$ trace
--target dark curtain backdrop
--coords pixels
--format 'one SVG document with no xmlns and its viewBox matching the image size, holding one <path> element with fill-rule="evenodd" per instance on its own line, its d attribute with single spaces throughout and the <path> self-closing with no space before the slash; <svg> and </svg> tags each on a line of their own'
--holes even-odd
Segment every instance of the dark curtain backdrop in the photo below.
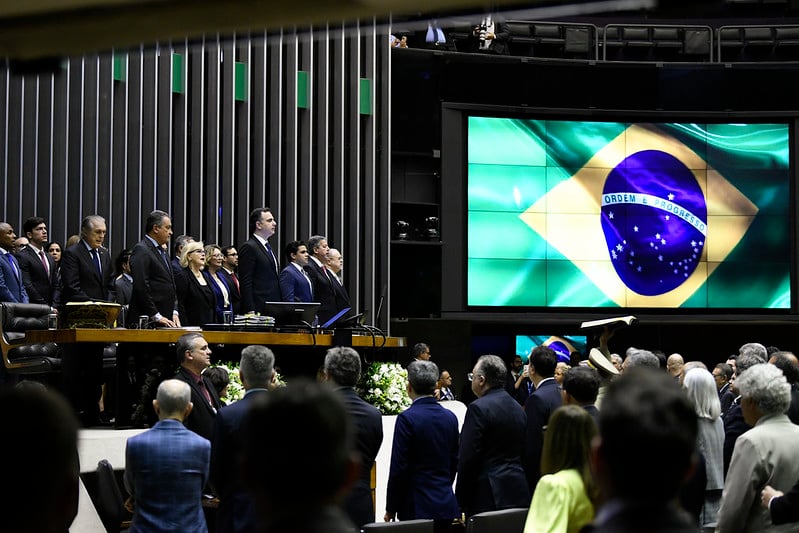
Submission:
<svg viewBox="0 0 799 533">
<path fill-rule="evenodd" d="M 176 42 L 64 59 L 57 69 L 22 73 L 4 64 L 0 68 L 0 89 L 5 105 L 0 108 L 0 167 L 4 176 L 0 200 L 0 218 L 11 223 L 20 235 L 24 218 L 35 215 L 46 218 L 52 239 L 64 243 L 69 235 L 78 233 L 82 216 L 95 213 L 105 216 L 109 230 L 106 245 L 114 256 L 141 239 L 143 214 L 157 208 L 171 213 L 176 236 L 185 232 L 208 243 L 239 245 L 248 238 L 248 213 L 253 207 L 270 206 L 277 217 L 278 231 L 272 246 L 281 251 L 288 241 L 323 233 L 345 256 L 345 283 L 358 310 L 373 315 L 387 278 L 389 201 L 388 180 L 390 133 L 390 56 L 386 37 L 374 26 L 327 26 L 303 34 L 283 31 L 233 36 L 206 36 L 202 41 Z M 379 322 L 387 324 L 385 308 Z"/>
</svg>

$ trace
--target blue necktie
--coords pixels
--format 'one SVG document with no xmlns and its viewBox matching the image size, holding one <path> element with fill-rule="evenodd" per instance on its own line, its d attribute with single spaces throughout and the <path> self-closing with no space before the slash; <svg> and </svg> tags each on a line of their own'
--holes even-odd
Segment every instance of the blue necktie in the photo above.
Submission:
<svg viewBox="0 0 799 533">
<path fill-rule="evenodd" d="M 20 276 L 20 272 L 17 264 L 15 259 L 11 253 L 4 253 L 4 257 L 7 261 L 11 267 L 12 270 L 18 282 L 21 280 Z"/>
<path fill-rule="evenodd" d="M 102 279 L 102 271 L 98 250 L 96 249 L 92 249 L 91 252 L 96 269 L 100 278 Z"/>
<path fill-rule="evenodd" d="M 156 247 L 159 252 L 159 253 L 167 268 L 167 270 L 171 271 L 171 266 L 169 261 L 166 255 L 166 253 L 161 246 Z"/>
<path fill-rule="evenodd" d="M 276 272 L 279 272 L 279 266 L 278 266 L 276 258 L 268 241 L 266 241 L 265 244 L 266 248 L 274 263 Z"/>
</svg>

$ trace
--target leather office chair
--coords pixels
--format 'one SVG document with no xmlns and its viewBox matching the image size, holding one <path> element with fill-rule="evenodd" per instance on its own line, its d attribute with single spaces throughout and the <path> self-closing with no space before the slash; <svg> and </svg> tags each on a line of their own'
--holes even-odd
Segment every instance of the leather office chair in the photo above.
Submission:
<svg viewBox="0 0 799 533">
<path fill-rule="evenodd" d="M 528 508 L 513 508 L 496 511 L 491 511 L 480 513 L 473 515 L 467 520 L 466 529 L 466 533 L 493 533 L 497 532 L 510 533 L 520 533 L 524 530 L 524 526 L 528 512 Z"/>
<path fill-rule="evenodd" d="M 131 526 L 131 516 L 124 506 L 124 500 L 113 467 L 106 459 L 99 461 L 96 469 L 97 481 L 97 495 L 95 501 L 96 510 L 104 526 L 109 533 L 115 533 L 127 529 Z"/>
<path fill-rule="evenodd" d="M 363 525 L 361 529 L 361 533 L 383 532 L 388 533 L 434 533 L 434 520 L 419 520 L 412 520 L 389 522 L 376 522 Z"/>
<path fill-rule="evenodd" d="M 2 354 L 5 373 L 22 375 L 31 374 L 43 374 L 59 372 L 61 368 L 61 349 L 54 343 L 26 343 L 25 332 L 30 330 L 47 329 L 50 307 L 43 304 L 26 304 L 3 302 L 0 306 L 0 350 Z"/>
</svg>

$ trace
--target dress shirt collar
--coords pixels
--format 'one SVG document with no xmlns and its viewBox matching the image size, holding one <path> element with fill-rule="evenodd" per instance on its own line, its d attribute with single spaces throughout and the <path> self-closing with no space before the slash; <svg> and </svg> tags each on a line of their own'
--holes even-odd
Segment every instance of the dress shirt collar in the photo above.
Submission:
<svg viewBox="0 0 799 533">
<path fill-rule="evenodd" d="M 123 273 L 122 276 L 129 281 L 132 282 L 133 280 L 131 275 L 127 273 Z"/>
<path fill-rule="evenodd" d="M 91 254 L 91 252 L 93 249 L 90 245 L 89 243 L 82 239 L 81 240 L 81 244 L 82 242 L 84 246 Z"/>
<path fill-rule="evenodd" d="M 1 251 L 3 255 L 10 253 L 9 251 L 4 248 L 0 247 L 0 253 Z"/>
<path fill-rule="evenodd" d="M 250 388 L 245 391 L 244 396 L 245 397 L 251 394 L 251 393 L 262 392 L 268 392 L 268 389 L 264 388 Z"/>
<path fill-rule="evenodd" d="M 163 250 L 159 244 L 150 236 L 149 235 L 145 235 L 145 238 L 158 250 Z"/>
<path fill-rule="evenodd" d="M 252 235 L 259 241 L 261 245 L 265 247 L 268 242 L 267 239 L 265 239 L 259 235 L 255 233 Z"/>
<path fill-rule="evenodd" d="M 300 265 L 297 263 L 292 261 L 290 264 L 295 267 L 298 271 L 304 274 L 305 274 L 304 268 Z"/>
<path fill-rule="evenodd" d="M 540 388 L 544 383 L 548 381 L 553 381 L 554 383 L 554 377 L 548 377 L 543 379 L 542 379 L 535 388 L 536 390 L 540 389 Z"/>
<path fill-rule="evenodd" d="M 324 266 L 319 259 L 312 255 L 309 255 L 309 258 L 315 262 L 320 268 L 324 268 Z"/>
<path fill-rule="evenodd" d="M 38 256 L 41 251 L 45 251 L 46 254 L 46 251 L 42 248 L 37 248 L 36 245 L 31 242 L 28 243 L 30 244 L 26 245 Z"/>
</svg>

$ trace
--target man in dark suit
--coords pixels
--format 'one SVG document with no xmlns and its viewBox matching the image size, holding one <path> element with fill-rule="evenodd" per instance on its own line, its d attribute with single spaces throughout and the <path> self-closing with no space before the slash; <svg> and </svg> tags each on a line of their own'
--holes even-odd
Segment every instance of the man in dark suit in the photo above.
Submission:
<svg viewBox="0 0 799 533">
<path fill-rule="evenodd" d="M 544 432 L 552 412 L 562 404 L 562 400 L 560 390 L 554 378 L 554 374 L 557 364 L 557 355 L 552 349 L 546 346 L 537 346 L 532 350 L 529 358 L 528 373 L 535 389 L 525 402 L 524 410 L 527 418 L 527 425 L 525 441 L 525 466 L 530 492 L 533 492 L 538 481 L 541 476 L 540 465 L 543 448 Z"/>
<path fill-rule="evenodd" d="M 284 301 L 291 302 L 313 302 L 312 282 L 304 268 L 308 263 L 309 259 L 308 251 L 305 243 L 301 241 L 293 241 L 287 244 L 285 252 L 287 259 L 291 262 L 280 272 L 280 285 L 281 291 Z"/>
<path fill-rule="evenodd" d="M 217 515 L 216 531 L 220 533 L 233 532 L 252 532 L 257 530 L 257 516 L 253 498 L 244 483 L 240 468 L 239 462 L 243 447 L 242 436 L 242 423 L 253 400 L 266 393 L 274 378 L 274 354 L 270 349 L 263 346 L 246 346 L 241 353 L 240 376 L 246 395 L 240 400 L 219 410 L 214 427 L 211 454 L 211 482 L 220 500 Z"/>
<path fill-rule="evenodd" d="M 133 290 L 133 279 L 131 274 L 130 265 L 131 250 L 125 248 L 117 257 L 115 261 L 115 271 L 117 275 L 114 280 L 115 301 L 123 306 L 116 321 L 121 326 L 127 326 L 135 321 L 129 318 L 129 307 L 132 300 Z"/>
<path fill-rule="evenodd" d="M 337 305 L 340 309 L 347 307 L 351 307 L 349 296 L 346 288 L 343 283 L 343 256 L 336 248 L 329 248 L 326 263 L 327 268 L 331 275 L 330 277 L 335 283 L 332 284 L 336 293 Z"/>
<path fill-rule="evenodd" d="M 255 208 L 250 215 L 250 226 L 251 238 L 239 247 L 239 278 L 241 294 L 241 313 L 256 312 L 265 313 L 265 301 L 282 301 L 279 283 L 279 263 L 268 240 L 276 231 L 276 219 L 269 208 Z"/>
<path fill-rule="evenodd" d="M 158 386 L 157 396 L 153 404 L 160 420 L 149 430 L 129 438 L 126 447 L 126 465 L 124 477 L 125 486 L 131 496 L 134 510 L 131 531 L 181 531 L 208 532 L 202 506 L 202 494 L 208 479 L 210 454 L 210 442 L 186 429 L 182 423 L 192 410 L 191 393 L 186 383 L 173 379 L 164 381 Z"/>
<path fill-rule="evenodd" d="M 113 301 L 113 265 L 108 251 L 102 246 L 107 232 L 107 228 L 104 218 L 98 215 L 89 215 L 84 218 L 81 224 L 80 241 L 64 250 L 60 265 L 60 270 L 62 282 L 62 303 L 89 301 Z"/>
<path fill-rule="evenodd" d="M 483 355 L 478 360 L 469 376 L 472 390 L 478 398 L 469 404 L 462 427 L 459 452 L 458 472 L 455 492 L 462 511 L 468 516 L 482 512 L 529 506 L 531 497 L 522 464 L 522 455 L 524 450 L 525 414 L 518 404 L 506 391 L 507 367 L 500 357 L 493 355 Z"/>
<path fill-rule="evenodd" d="M 597 399 L 600 383 L 600 378 L 597 370 L 587 366 L 578 366 L 571 369 L 564 374 L 562 385 L 562 395 L 563 405 L 577 405 L 583 407 L 592 417 L 598 424 L 599 412 L 595 405 L 596 397 Z"/>
<path fill-rule="evenodd" d="M 336 387 L 336 391 L 343 401 L 355 424 L 355 447 L 360 460 L 360 471 L 344 503 L 344 507 L 351 520 L 358 526 L 375 521 L 375 510 L 373 505 L 370 484 L 370 473 L 383 439 L 382 416 L 379 410 L 359 397 L 355 390 L 361 374 L 361 359 L 356 351 L 348 347 L 334 347 L 327 351 L 324 363 L 324 375 L 326 380 Z"/>
<path fill-rule="evenodd" d="M 791 388 L 791 401 L 788 409 L 787 414 L 792 423 L 799 425 L 799 361 L 793 352 L 779 351 L 772 354 L 769 359 L 769 363 L 778 367 L 783 373 Z"/>
<path fill-rule="evenodd" d="M 174 239 L 173 254 L 170 264 L 173 270 L 173 274 L 176 274 L 184 268 L 180 264 L 180 258 L 183 248 L 187 243 L 196 241 L 191 235 L 179 235 Z"/>
<path fill-rule="evenodd" d="M 233 245 L 222 248 L 222 252 L 224 256 L 224 262 L 220 274 L 224 277 L 230 292 L 230 299 L 233 312 L 236 315 L 240 314 L 241 294 L 239 277 L 237 273 L 238 267 L 238 251 Z"/>
<path fill-rule="evenodd" d="M 148 316 L 151 322 L 160 327 L 180 327 L 174 278 L 172 269 L 163 247 L 169 240 L 172 233 L 172 225 L 168 214 L 157 209 L 148 215 L 145 222 L 145 237 L 133 247 L 130 264 L 133 281 L 133 293 L 129 311 L 130 321 L 136 320 L 140 316 Z"/>
<path fill-rule="evenodd" d="M 326 262 L 329 249 L 328 243 L 325 237 L 319 235 L 315 235 L 309 238 L 307 246 L 310 254 L 310 258 L 305 268 L 313 284 L 314 301 L 320 303 L 317 316 L 320 324 L 324 324 L 346 306 L 337 293 L 333 283 L 337 283 L 332 278 L 333 274 L 329 272 L 326 266 Z"/>
<path fill-rule="evenodd" d="M 12 226 L 5 222 L 0 222 L 0 255 L 2 255 L 2 259 L 0 259 L 0 301 L 18 303 L 28 303 L 28 296 L 25 289 L 22 276 L 21 268 L 13 253 L 16 235 Z"/>
<path fill-rule="evenodd" d="M 23 224 L 23 233 L 27 236 L 29 244 L 17 253 L 17 259 L 21 269 L 23 281 L 30 303 L 43 304 L 58 308 L 60 304 L 60 282 L 54 259 L 44 250 L 48 239 L 47 225 L 42 217 L 30 217 Z"/>
<path fill-rule="evenodd" d="M 342 510 L 342 500 L 358 474 L 359 466 L 353 455 L 353 419 L 347 412 L 340 396 L 330 387 L 299 377 L 290 386 L 278 388 L 253 400 L 243 424 L 243 471 L 256 502 L 260 531 L 267 532 L 340 533 L 355 533 L 359 530 Z"/>
<path fill-rule="evenodd" d="M 62 286 L 61 303 L 95 301 L 113 301 L 113 269 L 110 255 L 103 245 L 107 230 L 104 218 L 98 215 L 88 215 L 81 222 L 80 241 L 64 250 L 60 264 Z M 105 346 L 102 342 L 88 345 L 65 347 L 62 359 L 62 373 L 66 392 L 85 426 L 95 425 L 99 420 L 99 404 L 103 380 L 103 353 Z"/>
<path fill-rule="evenodd" d="M 430 361 L 414 361 L 409 364 L 407 391 L 414 403 L 397 417 L 392 448 L 391 464 L 387 487 L 385 522 L 397 518 L 401 520 L 432 519 L 436 521 L 437 531 L 448 531 L 453 520 L 460 517 L 460 510 L 452 488 L 457 471 L 459 436 L 457 416 L 440 405 L 434 395 L 439 373 L 437 365 Z"/>
<path fill-rule="evenodd" d="M 761 492 L 761 504 L 769 510 L 771 521 L 774 525 L 780 525 L 795 522 L 799 522 L 799 483 L 797 483 L 786 493 L 775 489 L 768 484 Z"/>
<path fill-rule="evenodd" d="M 683 533 L 696 532 L 700 527 L 677 503 L 677 494 L 687 476 L 692 469 L 696 443 L 697 421 L 693 406 L 680 386 L 664 372 L 646 367 L 637 367 L 624 372 L 622 376 L 610 383 L 600 411 L 600 436 L 593 442 L 591 456 L 592 470 L 601 492 L 600 500 L 606 503 L 598 510 L 593 525 L 583 529 L 587 533 L 636 533 L 645 531 L 655 533 Z"/>
<path fill-rule="evenodd" d="M 739 436 L 748 431 L 752 426 L 748 424 L 744 418 L 739 394 L 733 402 L 727 413 L 723 419 L 725 436 L 723 448 L 723 457 L 724 473 L 725 479 L 727 474 L 736 442 Z M 736 365 L 735 376 L 740 375 L 746 370 L 757 364 L 765 363 L 767 361 L 758 354 L 752 353 L 748 353 L 739 355 L 736 360 Z"/>
<path fill-rule="evenodd" d="M 191 332 L 183 335 L 179 338 L 176 345 L 177 358 L 180 368 L 174 378 L 189 383 L 191 391 L 191 400 L 194 406 L 184 421 L 185 426 L 199 435 L 210 440 L 212 437 L 214 424 L 217 413 L 221 406 L 218 395 L 212 383 L 201 374 L 210 364 L 211 350 L 201 333 Z"/>
<path fill-rule="evenodd" d="M 721 407 L 721 414 L 722 418 L 726 414 L 733 402 L 735 395 L 731 389 L 730 385 L 730 381 L 734 372 L 731 367 L 725 363 L 719 363 L 714 368 L 712 372 L 717 388 Z"/>
</svg>

